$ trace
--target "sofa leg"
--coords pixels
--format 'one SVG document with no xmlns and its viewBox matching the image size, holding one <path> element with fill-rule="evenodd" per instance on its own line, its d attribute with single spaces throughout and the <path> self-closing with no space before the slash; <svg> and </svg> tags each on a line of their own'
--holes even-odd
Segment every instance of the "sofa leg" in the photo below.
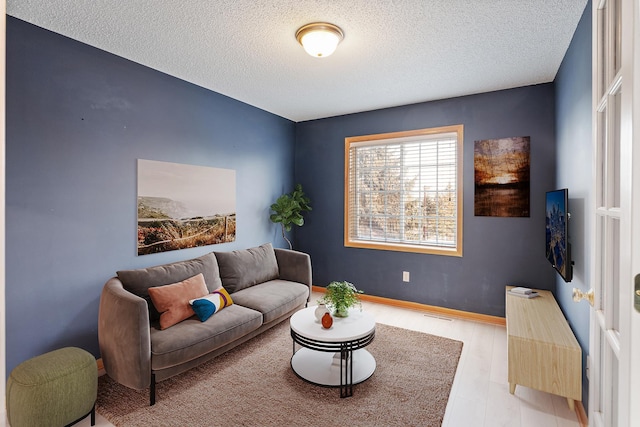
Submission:
<svg viewBox="0 0 640 427">
<path fill-rule="evenodd" d="M 156 387 L 155 374 L 151 373 L 150 393 L 150 406 L 153 406 L 155 403 L 156 395 L 155 397 L 156 391 Z"/>
</svg>

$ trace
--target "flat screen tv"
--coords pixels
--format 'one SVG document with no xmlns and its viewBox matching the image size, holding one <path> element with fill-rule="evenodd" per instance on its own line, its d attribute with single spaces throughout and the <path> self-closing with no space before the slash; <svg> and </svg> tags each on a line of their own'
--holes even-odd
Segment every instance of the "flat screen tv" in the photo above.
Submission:
<svg viewBox="0 0 640 427">
<path fill-rule="evenodd" d="M 546 192 L 546 199 L 545 203 L 546 213 L 545 217 L 546 223 L 546 256 L 548 260 L 566 283 L 572 281 L 572 271 L 573 263 L 571 259 L 571 246 L 569 242 L 569 225 L 570 215 L 568 209 L 568 189 L 560 189 Z"/>
</svg>

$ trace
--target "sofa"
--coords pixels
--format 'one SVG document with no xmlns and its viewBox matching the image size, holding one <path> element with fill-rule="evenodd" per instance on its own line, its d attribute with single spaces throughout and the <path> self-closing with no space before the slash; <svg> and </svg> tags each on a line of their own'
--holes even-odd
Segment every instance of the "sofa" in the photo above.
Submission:
<svg viewBox="0 0 640 427">
<path fill-rule="evenodd" d="M 290 317 L 293 313 L 307 305 L 311 292 L 312 278 L 311 261 L 308 254 L 290 250 L 275 248 L 269 243 L 258 247 L 230 252 L 213 252 L 193 259 L 141 269 L 120 271 L 105 283 L 101 295 L 99 308 L 98 335 L 102 361 L 107 375 L 124 386 L 139 390 L 149 388 L 151 406 L 156 402 L 156 383 L 195 367 L 235 347 Z M 204 315 L 198 303 L 211 308 Z M 198 292 L 207 294 L 201 297 L 194 297 Z M 161 305 L 160 312 L 155 304 Z"/>
</svg>

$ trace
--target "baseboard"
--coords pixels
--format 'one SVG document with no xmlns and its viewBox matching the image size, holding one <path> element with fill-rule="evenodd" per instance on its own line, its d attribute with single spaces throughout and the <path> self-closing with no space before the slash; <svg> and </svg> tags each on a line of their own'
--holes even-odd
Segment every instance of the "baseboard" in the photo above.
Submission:
<svg viewBox="0 0 640 427">
<path fill-rule="evenodd" d="M 98 373 L 99 376 L 103 375 L 107 372 L 104 369 L 104 365 L 102 359 L 100 358 L 96 360 L 97 365 Z"/>
<path fill-rule="evenodd" d="M 444 316 L 447 317 L 473 321 L 497 325 L 506 326 L 506 319 L 502 317 L 486 315 L 441 307 L 406 301 L 364 294 L 359 296 L 362 301 L 367 301 L 396 307 L 421 311 Z M 312 286 L 312 291 L 321 293 L 325 292 L 325 287 Z"/>
</svg>

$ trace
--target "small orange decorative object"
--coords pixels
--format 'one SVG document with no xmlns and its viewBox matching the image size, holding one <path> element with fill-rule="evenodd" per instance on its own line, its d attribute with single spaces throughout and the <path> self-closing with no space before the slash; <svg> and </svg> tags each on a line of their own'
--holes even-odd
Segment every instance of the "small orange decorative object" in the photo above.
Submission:
<svg viewBox="0 0 640 427">
<path fill-rule="evenodd" d="M 321 321 L 323 328 L 328 329 L 332 326 L 333 322 L 333 319 L 331 315 L 328 312 L 324 314 Z"/>
</svg>

